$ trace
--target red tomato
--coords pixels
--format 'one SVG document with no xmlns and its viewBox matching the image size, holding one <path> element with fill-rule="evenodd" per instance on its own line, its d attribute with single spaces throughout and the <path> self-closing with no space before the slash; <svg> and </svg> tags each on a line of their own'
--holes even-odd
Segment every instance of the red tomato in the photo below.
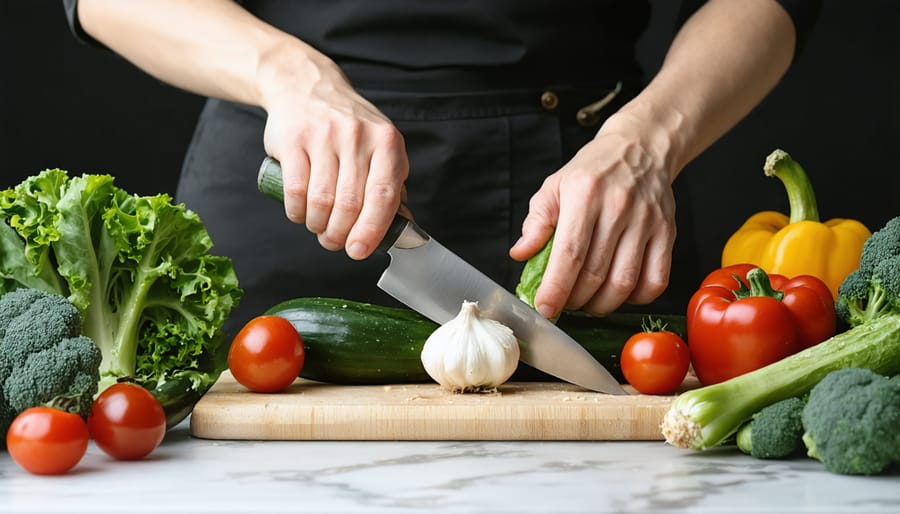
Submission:
<svg viewBox="0 0 900 514">
<path fill-rule="evenodd" d="M 166 415 L 159 401 L 145 388 L 137 384 L 125 382 L 119 382 L 105 389 L 94 401 L 91 413 L 88 418 L 88 427 L 95 444 L 108 455 L 118 460 L 135 460 L 142 459 L 156 449 L 163 439 L 166 431 Z"/>
<path fill-rule="evenodd" d="M 88 429 L 84 421 L 79 415 L 50 407 L 33 407 L 22 412 L 15 418 L 6 435 L 6 443 L 10 455 L 16 463 L 31 473 L 45 475 L 57 475 L 65 473 L 74 467 L 86 453 L 89 437 Z"/>
<path fill-rule="evenodd" d="M 746 274 L 756 267 L 748 264 L 739 264 L 713 271 L 701 284 L 690 300 L 687 313 L 688 337 L 694 369 L 701 383 L 707 385 L 720 382 L 767 365 L 822 341 L 835 334 L 836 320 L 833 300 L 829 289 L 820 279 L 805 274 L 791 279 L 778 274 L 767 275 L 771 287 L 763 292 L 759 286 L 752 292 Z M 737 275 L 741 283 L 732 275 Z"/>
<path fill-rule="evenodd" d="M 620 363 L 624 378 L 639 392 L 645 394 L 666 394 L 674 392 L 683 381 L 690 365 L 690 352 L 684 340 L 674 332 L 662 330 L 663 331 L 647 331 L 636 333 L 627 340 L 623 348 Z"/>
<path fill-rule="evenodd" d="M 281 317 L 272 315 L 263 315 L 250 320 L 241 330 L 234 339 L 229 350 L 228 359 L 229 368 L 237 381 L 252 391 L 263 393 L 271 393 L 280 391 L 286 388 L 298 377 L 305 360 L 305 349 L 300 335 L 289 321 Z"/>
</svg>

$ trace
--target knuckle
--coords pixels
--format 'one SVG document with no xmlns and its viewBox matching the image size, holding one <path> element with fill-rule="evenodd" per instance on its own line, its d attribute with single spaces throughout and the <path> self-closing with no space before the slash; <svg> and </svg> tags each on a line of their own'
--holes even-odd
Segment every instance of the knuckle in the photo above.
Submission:
<svg viewBox="0 0 900 514">
<path fill-rule="evenodd" d="M 367 192 L 367 201 L 370 201 L 377 205 L 389 206 L 393 206 L 399 203 L 401 194 L 397 187 L 391 184 L 381 183 L 373 183 Z"/>
<path fill-rule="evenodd" d="M 335 196 L 333 192 L 326 190 L 316 190 L 314 191 L 310 191 L 307 198 L 307 202 L 310 208 L 329 210 L 334 206 Z"/>
<path fill-rule="evenodd" d="M 583 242 L 576 239 L 566 239 L 558 243 L 554 241 L 554 250 L 558 250 L 565 261 L 573 263 L 577 266 L 579 266 L 583 263 L 585 258 L 586 248 Z"/>
<path fill-rule="evenodd" d="M 589 285 L 596 286 L 603 283 L 606 278 L 606 273 L 602 271 L 597 267 L 593 266 L 587 266 L 581 270 L 579 281 Z"/>
<path fill-rule="evenodd" d="M 402 135 L 394 125 L 388 122 L 378 123 L 375 129 L 375 138 L 383 144 L 393 147 L 403 147 L 405 143 Z"/>
<path fill-rule="evenodd" d="M 659 275 L 654 275 L 647 280 L 645 287 L 647 293 L 653 297 L 659 296 L 667 288 L 668 284 L 668 277 Z"/>
<path fill-rule="evenodd" d="M 354 214 L 360 211 L 362 203 L 361 197 L 355 191 L 344 192 L 337 196 L 334 202 L 334 210 L 341 212 Z"/>
<path fill-rule="evenodd" d="M 284 194 L 286 198 L 292 198 L 305 199 L 307 195 L 308 191 L 307 185 L 305 183 L 289 182 L 284 183 Z"/>
<path fill-rule="evenodd" d="M 637 283 L 637 277 L 633 271 L 626 270 L 610 276 L 608 282 L 611 290 L 620 295 L 626 295 L 633 291 Z"/>
</svg>

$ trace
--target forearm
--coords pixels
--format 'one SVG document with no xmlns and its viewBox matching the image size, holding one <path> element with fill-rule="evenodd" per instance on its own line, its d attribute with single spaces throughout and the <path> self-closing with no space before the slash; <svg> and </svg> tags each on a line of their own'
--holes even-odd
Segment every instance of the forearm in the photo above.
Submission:
<svg viewBox="0 0 900 514">
<path fill-rule="evenodd" d="M 270 92 L 265 89 L 279 82 L 278 78 L 298 80 L 297 74 L 314 66 L 303 67 L 304 62 L 325 58 L 303 42 L 259 20 L 231 0 L 206 0 L 190 1 L 168 0 L 80 0 L 78 8 L 79 21 L 87 33 L 149 74 L 175 86 L 198 94 L 264 107 Z"/>
<path fill-rule="evenodd" d="M 712 0 L 688 20 L 676 37 L 659 72 L 643 92 L 615 116 L 650 127 L 651 140 L 648 144 L 670 172 L 672 181 L 687 163 L 707 148 L 753 109 L 777 83 L 788 69 L 794 54 L 795 32 L 789 15 L 774 0 Z"/>
</svg>

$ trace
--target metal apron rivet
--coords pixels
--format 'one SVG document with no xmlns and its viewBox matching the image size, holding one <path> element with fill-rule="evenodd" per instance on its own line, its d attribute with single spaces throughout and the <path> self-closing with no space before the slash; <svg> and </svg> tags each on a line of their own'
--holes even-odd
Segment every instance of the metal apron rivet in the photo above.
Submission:
<svg viewBox="0 0 900 514">
<path fill-rule="evenodd" d="M 576 114 L 576 120 L 580 126 L 587 128 L 595 125 L 599 122 L 600 118 L 597 113 L 611 102 L 618 95 L 622 88 L 621 80 L 612 91 L 603 98 L 593 103 L 578 110 Z"/>
<path fill-rule="evenodd" d="M 552 110 L 556 108 L 559 103 L 559 98 L 555 93 L 550 91 L 546 91 L 541 95 L 540 99 L 542 107 L 547 110 Z"/>
</svg>

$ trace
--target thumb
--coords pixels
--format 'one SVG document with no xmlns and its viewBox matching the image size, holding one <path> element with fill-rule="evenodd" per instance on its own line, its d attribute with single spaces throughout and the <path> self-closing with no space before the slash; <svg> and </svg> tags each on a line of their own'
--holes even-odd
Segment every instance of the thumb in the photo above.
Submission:
<svg viewBox="0 0 900 514">
<path fill-rule="evenodd" d="M 510 256 L 517 261 L 524 261 L 531 257 L 541 250 L 554 233 L 558 220 L 559 213 L 557 197 L 546 188 L 542 188 L 531 199 L 529 212 L 522 224 L 522 235 L 509 251 Z"/>
</svg>

